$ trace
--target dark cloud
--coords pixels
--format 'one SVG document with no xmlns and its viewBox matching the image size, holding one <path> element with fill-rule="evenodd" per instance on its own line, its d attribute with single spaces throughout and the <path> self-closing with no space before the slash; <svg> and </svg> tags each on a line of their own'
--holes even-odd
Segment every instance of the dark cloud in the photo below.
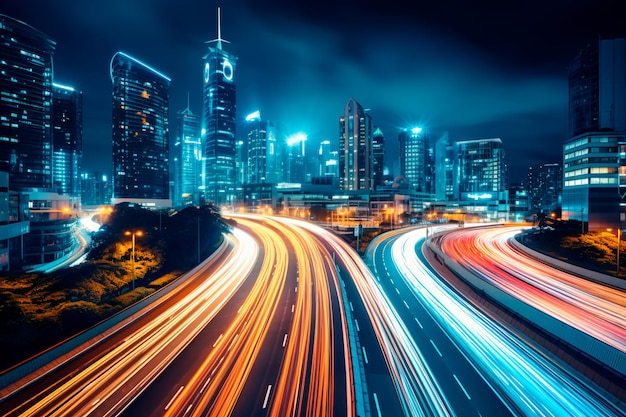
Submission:
<svg viewBox="0 0 626 417">
<path fill-rule="evenodd" d="M 109 63 L 113 54 L 121 49 L 172 77 L 170 101 L 172 116 L 190 103 L 192 112 L 201 113 L 201 69 L 207 41 L 217 37 L 216 8 L 222 6 L 222 37 L 231 42 L 224 47 L 237 56 L 238 115 L 242 117 L 259 108 L 263 116 L 283 123 L 290 132 L 306 131 L 312 144 L 324 139 L 338 140 L 338 120 L 350 96 L 365 106 L 385 134 L 391 151 L 397 150 L 397 132 L 402 128 L 418 124 L 440 131 L 448 131 L 452 140 L 500 137 L 508 153 L 512 179 L 522 178 L 529 164 L 559 162 L 567 117 L 567 65 L 584 44 L 601 36 L 625 36 L 620 4 L 616 1 L 566 0 L 517 2 L 487 1 L 410 2 L 391 0 L 380 2 L 332 1 L 238 0 L 229 2 L 181 0 L 112 0 L 101 2 L 32 0 L 1 5 L 0 12 L 24 21 L 56 39 L 55 79 L 84 91 L 85 115 L 85 168 L 108 170 L 111 163 L 102 157 L 103 149 L 110 149 L 110 92 Z M 397 169 L 396 158 L 390 157 L 386 164 Z"/>
</svg>

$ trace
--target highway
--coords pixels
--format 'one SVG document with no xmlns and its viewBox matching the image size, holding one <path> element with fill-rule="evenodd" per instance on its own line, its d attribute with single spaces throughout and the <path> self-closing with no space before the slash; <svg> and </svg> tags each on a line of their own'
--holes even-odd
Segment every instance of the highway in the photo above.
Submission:
<svg viewBox="0 0 626 417">
<path fill-rule="evenodd" d="M 175 288 L 156 297 L 146 309 L 129 318 L 115 334 L 102 340 L 96 347 L 79 352 L 76 357 L 8 396 L 0 405 L 2 415 L 19 416 L 134 415 L 151 416 L 172 415 L 204 416 L 365 415 L 366 406 L 361 382 L 364 378 L 358 365 L 359 360 L 350 342 L 349 324 L 342 300 L 343 293 L 333 257 L 315 237 L 316 233 L 288 222 L 250 216 L 236 216 L 237 226 L 233 236 L 228 236 L 229 250 L 211 263 L 198 267 L 187 276 L 178 280 Z"/>
<path fill-rule="evenodd" d="M 476 272 L 487 281 L 528 304 L 592 336 L 621 351 L 626 353 L 626 298 L 623 290 L 600 284 L 584 278 L 572 275 L 531 258 L 511 244 L 510 240 L 523 229 L 513 227 L 498 227 L 494 228 L 467 230 L 462 232 L 456 231 L 444 236 L 440 244 L 442 250 L 459 264 Z"/>
<path fill-rule="evenodd" d="M 593 387 L 589 387 L 570 370 L 559 366 L 526 342 L 499 325 L 486 314 L 479 310 L 445 282 L 427 266 L 420 249 L 428 229 L 421 228 L 388 234 L 369 247 L 366 257 L 382 286 L 397 308 L 398 320 L 410 327 L 416 348 L 423 352 L 431 369 L 433 385 L 440 387 L 439 396 L 446 402 L 450 415 L 577 415 L 612 416 L 623 415 L 623 411 Z M 452 248 L 460 247 L 458 254 L 467 262 L 481 252 L 469 253 L 458 242 L 462 235 L 474 233 L 471 229 L 460 229 L 448 239 Z M 459 388 L 466 394 L 465 402 L 459 400 Z M 505 410 L 495 410 L 496 403 L 501 403 Z"/>
</svg>

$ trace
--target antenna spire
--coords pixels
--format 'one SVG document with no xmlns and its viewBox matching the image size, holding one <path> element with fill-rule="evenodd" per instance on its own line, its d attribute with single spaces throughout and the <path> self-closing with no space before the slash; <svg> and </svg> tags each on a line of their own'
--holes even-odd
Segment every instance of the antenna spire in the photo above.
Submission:
<svg viewBox="0 0 626 417">
<path fill-rule="evenodd" d="M 217 39 L 211 40 L 212 41 L 207 41 L 204 43 L 216 42 L 217 44 L 217 49 L 222 49 L 222 42 L 230 43 L 226 40 L 221 38 L 221 9 L 219 6 L 217 9 Z"/>
</svg>

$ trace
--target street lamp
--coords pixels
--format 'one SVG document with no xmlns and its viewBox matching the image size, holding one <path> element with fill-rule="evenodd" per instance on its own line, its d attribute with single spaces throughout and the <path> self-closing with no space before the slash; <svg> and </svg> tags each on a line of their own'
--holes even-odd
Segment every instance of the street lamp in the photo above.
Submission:
<svg viewBox="0 0 626 417">
<path fill-rule="evenodd" d="M 616 264 L 617 266 L 616 269 L 618 275 L 620 271 L 620 252 L 621 232 L 621 225 L 617 230 L 617 247 Z"/>
<path fill-rule="evenodd" d="M 135 286 L 135 236 L 142 236 L 144 232 L 140 231 L 127 231 L 126 230 L 125 235 L 130 236 L 128 235 L 132 236 L 132 288 L 130 289 L 134 290 Z"/>
</svg>

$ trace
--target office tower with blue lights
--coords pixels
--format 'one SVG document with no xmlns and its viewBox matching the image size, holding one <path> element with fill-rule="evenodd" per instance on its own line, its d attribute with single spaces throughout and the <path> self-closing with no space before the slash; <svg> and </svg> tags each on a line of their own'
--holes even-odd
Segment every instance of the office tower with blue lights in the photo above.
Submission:
<svg viewBox="0 0 626 417">
<path fill-rule="evenodd" d="M 372 143 L 373 129 L 371 117 L 354 98 L 350 98 L 344 108 L 343 116 L 339 120 L 339 185 L 341 190 L 373 190 L 373 154 Z"/>
<path fill-rule="evenodd" d="M 176 128 L 176 137 L 174 146 L 175 170 L 175 195 L 173 199 L 174 207 L 181 207 L 200 204 L 200 192 L 202 168 L 203 161 L 202 156 L 202 150 L 200 136 L 200 117 L 191 112 L 188 103 L 187 108 L 177 113 Z"/>
<path fill-rule="evenodd" d="M 80 172 L 82 159 L 83 109 L 83 101 L 82 92 L 71 87 L 54 83 L 52 94 L 53 99 L 52 118 L 53 158 L 53 186 L 56 192 L 74 197 L 79 201 L 81 189 Z"/>
<path fill-rule="evenodd" d="M 209 51 L 203 58 L 203 106 L 201 122 L 201 136 L 204 148 L 205 168 L 204 188 L 205 194 L 204 198 L 206 202 L 211 202 L 219 206 L 231 206 L 235 203 L 237 178 L 236 171 L 236 161 L 237 157 L 236 144 L 236 90 L 235 79 L 236 57 L 222 48 L 227 41 L 221 38 L 221 13 L 218 7 L 217 39 L 210 41 Z"/>
<path fill-rule="evenodd" d="M 435 186 L 435 199 L 438 201 L 453 201 L 458 193 L 458 185 L 455 174 L 455 164 L 454 146 L 450 141 L 448 132 L 444 132 L 435 142 L 435 166 L 434 170 Z"/>
<path fill-rule="evenodd" d="M 466 140 L 456 142 L 457 178 L 460 201 L 470 210 L 488 220 L 498 220 L 507 217 L 509 212 L 507 182 L 507 168 L 505 158 L 505 151 L 500 138 Z"/>
<path fill-rule="evenodd" d="M 123 52 L 117 52 L 113 57 L 110 64 L 110 73 L 112 84 L 113 194 L 112 203 L 130 202 L 153 208 L 162 208 L 171 207 L 169 196 L 169 97 L 170 78 L 143 62 Z"/>
<path fill-rule="evenodd" d="M 600 39 L 585 46 L 571 62 L 568 72 L 569 98 L 569 138 L 564 142 L 563 155 L 562 218 L 566 220 L 578 220 L 583 223 L 581 230 L 623 229 L 626 219 L 626 38 Z"/>
<path fill-rule="evenodd" d="M 81 201 L 82 207 L 96 208 L 96 207 L 110 204 L 112 191 L 109 179 L 106 175 L 98 171 L 94 171 L 90 172 L 81 172 Z"/>
<path fill-rule="evenodd" d="M 384 154 L 385 138 L 383 133 L 380 128 L 376 127 L 372 134 L 372 160 L 373 182 L 373 187 L 375 188 L 384 185 Z"/>
<path fill-rule="evenodd" d="M 282 176 L 280 172 L 281 166 L 281 149 L 277 136 L 278 132 L 276 123 L 262 119 L 259 111 L 255 111 L 247 116 L 245 120 L 246 133 L 246 137 L 244 157 L 244 182 L 248 184 L 254 184 L 267 183 L 274 184 L 278 182 Z"/>
<path fill-rule="evenodd" d="M 288 137 L 286 141 L 286 150 L 285 152 L 287 157 L 286 166 L 286 178 L 289 183 L 301 184 L 305 182 L 309 174 L 307 171 L 307 164 L 306 147 L 307 135 L 301 132 L 299 132 Z"/>
<path fill-rule="evenodd" d="M 435 194 L 434 173 L 434 148 L 431 144 L 430 137 L 430 132 L 426 129 L 419 127 L 415 127 L 410 129 L 405 129 L 399 133 L 400 155 L 400 174 L 408 181 L 410 191 Z"/>
<path fill-rule="evenodd" d="M 0 171 L 9 172 L 10 187 L 18 191 L 30 188 L 52 189 L 52 110 L 53 58 L 56 42 L 40 31 L 23 22 L 4 15 L 0 15 L 0 123 Z"/>
</svg>

